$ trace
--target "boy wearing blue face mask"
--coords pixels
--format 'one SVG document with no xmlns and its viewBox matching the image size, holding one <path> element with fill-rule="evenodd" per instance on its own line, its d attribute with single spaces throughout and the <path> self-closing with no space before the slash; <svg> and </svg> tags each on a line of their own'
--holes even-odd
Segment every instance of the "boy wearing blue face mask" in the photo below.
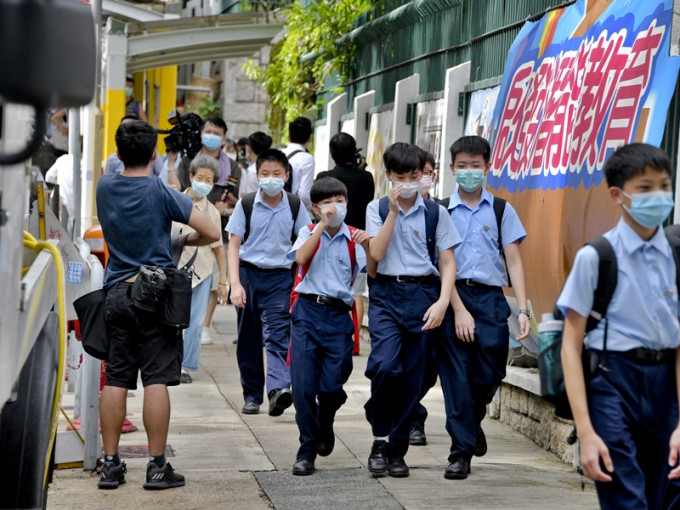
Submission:
<svg viewBox="0 0 680 510">
<path fill-rule="evenodd" d="M 226 258 L 222 241 L 218 240 L 210 245 L 199 247 L 197 251 L 192 247 L 187 247 L 182 254 L 177 267 L 184 267 L 196 252 L 196 257 L 193 263 L 192 289 L 190 323 L 188 328 L 183 332 L 183 341 L 184 345 L 180 383 L 192 383 L 192 378 L 188 371 L 197 371 L 200 355 L 201 335 L 211 290 L 213 266 L 216 261 L 219 272 L 219 281 L 225 284 L 227 279 Z M 193 198 L 193 207 L 206 215 L 219 229 L 221 225 L 220 215 L 215 206 L 208 201 L 207 196 L 213 188 L 213 183 L 219 170 L 219 165 L 216 159 L 203 155 L 194 159 L 191 163 L 190 170 L 191 188 L 184 191 Z M 226 285 L 218 285 L 218 295 L 221 300 L 226 301 L 228 296 Z M 174 224 L 173 229 L 182 228 L 182 235 L 192 232 L 192 228 L 185 225 Z"/>
<path fill-rule="evenodd" d="M 419 193 L 424 157 L 420 149 L 407 143 L 396 143 L 387 148 L 383 156 L 387 178 L 394 184 L 388 196 L 369 203 L 366 216 L 367 233 L 370 237 L 370 257 L 377 262 L 377 274 L 370 287 L 369 326 L 371 347 L 365 374 L 371 381 L 371 395 L 365 406 L 366 417 L 372 428 L 374 440 L 368 462 L 368 470 L 377 475 L 388 474 L 394 477 L 409 477 L 409 469 L 403 460 L 409 446 L 411 417 L 420 396 L 427 358 L 434 339 L 433 331 L 440 325 L 448 308 L 456 270 L 453 248 L 460 243 L 460 237 L 445 209 L 431 201 L 425 202 Z"/>
<path fill-rule="evenodd" d="M 603 320 L 584 337 L 586 322 L 593 305 L 593 297 L 598 278 L 599 256 L 592 246 L 586 245 L 578 253 L 557 304 L 565 316 L 561 355 L 566 387 L 578 435 L 584 473 L 595 481 L 600 505 L 602 509 L 662 508 L 668 480 L 680 477 L 678 458 L 680 447 L 677 384 L 680 367 L 677 357 L 680 331 L 678 324 L 679 311 L 675 263 L 672 250 L 661 226 L 674 206 L 671 190 L 671 161 L 661 149 L 646 144 L 635 143 L 621 147 L 612 154 L 603 168 L 611 198 L 623 211 L 617 226 L 603 235 L 611 244 L 616 256 L 618 274 L 616 287 Z M 584 349 L 595 352 L 600 362 L 597 373 L 586 383 L 581 358 Z M 665 508 L 678 508 L 672 504 Z"/>
<path fill-rule="evenodd" d="M 291 239 L 292 234 L 311 222 L 306 208 L 301 206 L 298 198 L 284 191 L 284 183 L 290 176 L 287 158 L 280 150 L 268 149 L 260 154 L 256 162 L 259 190 L 253 194 L 246 194 L 237 204 L 226 228 L 230 235 L 227 254 L 229 267 L 234 269 L 229 272 L 232 303 L 237 307 L 238 325 L 237 360 L 240 372 L 245 404 L 242 409 L 243 414 L 258 414 L 262 403 L 265 378 L 262 349 L 264 343 L 267 358 L 266 385 L 268 391 L 270 416 L 280 416 L 292 403 L 289 369 L 286 364 L 289 343 L 290 321 L 290 296 L 294 278 L 290 270 L 293 261 L 287 257 L 293 243 Z M 290 204 L 291 200 L 297 200 L 298 211 L 295 218 Z M 249 214 L 244 208 L 244 203 L 250 203 Z"/>
<path fill-rule="evenodd" d="M 353 283 L 356 276 L 367 265 L 364 248 L 368 248 L 369 239 L 365 231 L 349 227 L 343 222 L 347 211 L 347 187 L 338 179 L 327 177 L 316 181 L 310 191 L 313 212 L 320 220 L 317 225 L 303 227 L 288 256 L 297 263 L 298 279 L 303 278 L 294 289 L 298 295 L 292 309 L 290 365 L 296 420 L 300 433 L 300 445 L 292 473 L 299 476 L 313 474 L 316 455 L 327 456 L 333 451 L 335 441 L 333 424 L 336 412 L 347 399 L 343 386 L 352 372 L 352 362 L 354 326 L 350 313 L 354 299 Z"/>
<path fill-rule="evenodd" d="M 507 283 L 503 259 L 504 255 L 519 308 L 520 340 L 528 336 L 530 328 L 523 269 L 519 246 L 526 234 L 516 213 L 510 204 L 505 204 L 499 233 L 494 209 L 494 196 L 484 188 L 485 179 L 490 169 L 490 146 L 486 140 L 478 136 L 465 136 L 454 142 L 450 148 L 452 161 L 451 168 L 458 185 L 448 202 L 448 210 L 456 227 L 463 237 L 463 241 L 455 250 L 457 266 L 456 283 L 450 298 L 454 313 L 454 321 L 445 321 L 441 342 L 437 346 L 437 360 L 447 415 L 446 426 L 452 440 L 445 477 L 449 479 L 465 479 L 470 472 L 471 456 L 483 456 L 487 450 L 486 440 L 481 424 L 486 412 L 486 408 L 504 378 L 509 346 L 509 331 L 507 320 L 511 312 L 502 289 Z M 503 244 L 499 247 L 499 234 Z"/>
</svg>

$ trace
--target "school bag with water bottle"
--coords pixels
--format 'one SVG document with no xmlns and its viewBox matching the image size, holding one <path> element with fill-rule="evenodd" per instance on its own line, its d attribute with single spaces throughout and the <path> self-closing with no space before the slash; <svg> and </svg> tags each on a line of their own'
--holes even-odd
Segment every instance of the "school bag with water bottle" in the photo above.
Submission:
<svg viewBox="0 0 680 510">
<path fill-rule="evenodd" d="M 543 314 L 542 319 L 538 326 L 538 356 L 541 396 L 555 406 L 555 415 L 567 419 L 573 419 L 566 392 L 561 359 L 562 334 L 564 323 L 564 318 L 556 305 L 552 313 Z M 606 364 L 607 328 L 606 312 L 617 285 L 618 269 L 615 253 L 612 246 L 603 235 L 588 243 L 597 251 L 599 258 L 598 279 L 594 294 L 593 306 L 586 323 L 585 333 L 589 332 L 597 326 L 601 320 L 605 318 L 603 354 L 603 363 L 599 364 L 597 354 L 583 349 L 583 370 L 586 381 L 594 377 L 601 366 Z M 676 286 L 680 291 L 680 225 L 671 225 L 664 230 L 671 247 L 676 266 Z"/>
</svg>

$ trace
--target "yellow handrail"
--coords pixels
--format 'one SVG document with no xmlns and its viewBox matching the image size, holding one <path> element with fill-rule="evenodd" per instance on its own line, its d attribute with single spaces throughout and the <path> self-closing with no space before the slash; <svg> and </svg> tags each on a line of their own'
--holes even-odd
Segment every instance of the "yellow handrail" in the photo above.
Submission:
<svg viewBox="0 0 680 510">
<path fill-rule="evenodd" d="M 57 418 L 64 376 L 66 344 L 66 325 L 65 286 L 62 261 L 60 253 L 55 245 L 47 241 L 38 241 L 29 232 L 23 231 L 24 242 L 24 246 L 31 249 L 37 254 L 44 249 L 49 251 L 52 256 L 55 263 L 57 286 L 57 307 L 59 319 L 59 360 L 57 370 L 57 379 L 50 423 L 50 438 L 48 452 L 48 459 L 50 458 L 52 449 L 56 438 Z M 49 460 L 45 464 L 44 480 L 43 487 L 46 487 L 49 471 Z"/>
</svg>

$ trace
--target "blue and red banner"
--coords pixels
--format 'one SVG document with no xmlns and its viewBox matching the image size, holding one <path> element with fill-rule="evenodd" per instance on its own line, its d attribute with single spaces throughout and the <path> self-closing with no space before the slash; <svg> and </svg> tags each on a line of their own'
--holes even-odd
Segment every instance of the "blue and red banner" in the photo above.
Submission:
<svg viewBox="0 0 680 510">
<path fill-rule="evenodd" d="M 579 0 L 573 5 L 550 12 L 537 22 L 526 22 L 509 52 L 492 124 L 492 170 L 488 177 L 490 187 L 510 190 L 572 188 L 597 186 L 603 180 L 602 167 L 609 154 L 621 145 L 635 141 L 659 145 L 662 139 L 668 107 L 674 91 L 680 65 L 680 57 L 669 57 L 673 0 L 648 0 L 640 1 L 614 0 L 608 4 L 599 0 Z"/>
</svg>

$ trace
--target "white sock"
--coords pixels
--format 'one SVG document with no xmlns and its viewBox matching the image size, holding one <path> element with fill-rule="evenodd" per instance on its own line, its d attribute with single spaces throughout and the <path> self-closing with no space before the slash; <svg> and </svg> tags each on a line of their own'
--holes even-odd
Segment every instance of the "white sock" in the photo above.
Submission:
<svg viewBox="0 0 680 510">
<path fill-rule="evenodd" d="M 384 441 L 389 442 L 389 436 L 380 437 L 376 436 L 374 436 L 374 440 L 377 441 Z"/>
</svg>

